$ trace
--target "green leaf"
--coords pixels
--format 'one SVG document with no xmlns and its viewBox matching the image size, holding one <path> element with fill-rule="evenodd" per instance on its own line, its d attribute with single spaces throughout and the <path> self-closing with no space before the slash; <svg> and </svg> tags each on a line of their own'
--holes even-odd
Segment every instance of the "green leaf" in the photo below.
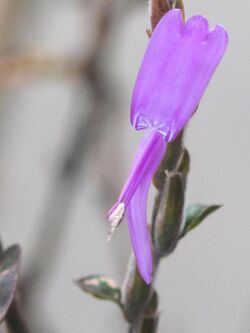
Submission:
<svg viewBox="0 0 250 333">
<path fill-rule="evenodd" d="M 12 245 L 0 254 L 0 273 L 19 265 L 20 264 L 21 256 L 21 250 L 19 245 Z"/>
<path fill-rule="evenodd" d="M 183 230 L 180 235 L 179 238 L 181 238 L 185 236 L 188 232 L 195 228 L 209 215 L 221 207 L 221 205 L 211 205 L 195 204 L 190 206 L 186 209 L 185 216 L 185 222 Z"/>
<path fill-rule="evenodd" d="M 99 299 L 108 300 L 112 301 L 116 303 L 120 306 L 121 306 L 121 293 L 120 289 L 112 279 L 106 276 L 102 275 L 93 275 L 79 279 L 76 283 L 82 290 L 86 292 Z"/>
</svg>

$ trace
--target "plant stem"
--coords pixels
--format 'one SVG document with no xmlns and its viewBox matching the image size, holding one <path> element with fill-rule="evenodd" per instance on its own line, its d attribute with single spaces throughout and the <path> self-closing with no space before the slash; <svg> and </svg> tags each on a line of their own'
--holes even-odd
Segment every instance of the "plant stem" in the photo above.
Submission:
<svg viewBox="0 0 250 333">
<path fill-rule="evenodd" d="M 125 299 L 124 309 L 127 320 L 130 322 L 129 333 L 156 333 L 159 316 L 157 308 L 158 304 L 158 299 L 157 294 L 153 287 L 153 282 L 150 286 L 145 284 L 137 270 L 134 260 L 129 266 L 127 276 L 124 282 L 124 301 Z M 170 144 L 159 168 L 154 178 L 154 183 L 158 190 L 153 209 L 152 224 L 151 226 L 152 230 L 152 245 L 153 243 L 153 238 L 155 226 L 155 221 L 160 207 L 160 203 L 164 194 L 163 190 L 163 183 L 166 182 L 166 176 L 164 177 L 166 171 L 170 172 L 174 172 L 178 166 L 179 160 L 183 153 L 183 146 L 182 144 L 183 132 L 176 139 L 176 140 Z M 156 275 L 161 259 L 160 253 L 159 255 L 154 248 L 154 270 L 153 279 L 155 280 Z"/>
</svg>

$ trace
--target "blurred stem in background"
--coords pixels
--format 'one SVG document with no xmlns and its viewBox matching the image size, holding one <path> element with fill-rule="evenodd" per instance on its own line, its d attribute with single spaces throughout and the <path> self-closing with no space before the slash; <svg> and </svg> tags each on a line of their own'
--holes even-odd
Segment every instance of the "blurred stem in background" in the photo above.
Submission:
<svg viewBox="0 0 250 333">
<path fill-rule="evenodd" d="M 28 309 L 29 316 L 34 316 L 33 306 L 29 302 L 31 299 L 31 295 L 35 290 L 40 282 L 51 270 L 59 254 L 61 240 L 70 213 L 82 168 L 88 151 L 93 148 L 93 144 L 100 140 L 102 135 L 103 125 L 110 117 L 113 111 L 109 101 L 107 92 L 110 86 L 104 70 L 100 67 L 100 61 L 102 54 L 102 50 L 112 25 L 112 18 L 114 14 L 114 8 L 113 1 L 104 1 L 98 9 L 95 21 L 97 31 L 92 52 L 88 59 L 84 59 L 78 66 L 72 65 L 73 72 L 81 76 L 81 80 L 88 85 L 91 95 L 91 108 L 86 115 L 83 105 L 81 113 L 73 112 L 78 119 L 75 123 L 76 127 L 72 132 L 72 136 L 68 151 L 65 151 L 64 157 L 57 171 L 55 180 L 48 198 L 47 204 L 42 215 L 40 223 L 41 227 L 33 254 L 33 258 L 22 282 L 22 290 Z M 79 94 L 76 98 L 76 101 L 80 101 L 83 87 L 79 85 Z M 66 67 L 63 69 L 71 69 Z"/>
<path fill-rule="evenodd" d="M 28 79 L 38 76 L 55 76 L 65 79 L 75 76 L 81 79 L 75 99 L 77 103 L 72 106 L 72 114 L 76 119 L 76 126 L 72 131 L 71 142 L 64 151 L 63 158 L 59 164 L 58 169 L 45 205 L 40 218 L 40 229 L 37 234 L 38 239 L 32 252 L 32 259 L 20 282 L 20 294 L 27 317 L 34 323 L 43 321 L 40 305 L 34 307 L 32 296 L 44 280 L 48 278 L 59 255 L 61 242 L 74 200 L 74 196 L 83 167 L 86 155 L 101 138 L 105 122 L 109 122 L 114 111 L 114 104 L 109 99 L 112 88 L 101 62 L 106 41 L 111 29 L 116 13 L 116 3 L 111 0 L 100 1 L 91 5 L 97 7 L 95 20 L 92 27 L 97 31 L 93 34 L 92 49 L 87 58 L 74 59 L 44 52 L 20 50 L 15 51 L 15 45 L 12 40 L 16 27 L 15 23 L 24 7 L 33 6 L 27 1 L 20 3 L 7 0 L 1 6 L 5 13 L 1 18 L 0 27 L 1 43 L 0 48 L 1 52 L 0 61 L 0 88 L 12 88 L 23 83 Z M 87 84 L 91 98 L 90 108 L 87 112 L 87 118 L 85 107 L 81 105 L 81 111 L 77 110 L 81 99 L 83 88 Z M 121 11 L 131 10 L 134 3 L 126 1 L 122 6 Z M 13 314 L 18 313 L 14 302 L 9 315 L 13 319 Z M 48 330 L 40 325 L 36 330 L 43 332 Z M 12 29 L 8 28 L 7 22 L 11 22 Z"/>
<path fill-rule="evenodd" d="M 92 41 L 92 50 L 87 58 L 80 60 L 66 59 L 51 55 L 43 55 L 35 53 L 25 53 L 8 56 L 0 57 L 0 85 L 6 86 L 22 82 L 31 76 L 38 75 L 59 75 L 65 78 L 74 75 L 80 76 L 80 82 L 87 83 L 91 98 L 91 109 L 86 113 L 85 107 L 81 106 L 81 113 L 75 110 L 79 105 L 84 85 L 79 84 L 79 90 L 76 97 L 77 105 L 72 106 L 72 115 L 77 118 L 75 122 L 76 126 L 72 131 L 71 143 L 69 145 L 69 149 L 64 151 L 64 157 L 59 165 L 49 196 L 40 220 L 40 229 L 33 253 L 31 262 L 21 281 L 21 293 L 27 315 L 34 323 L 34 318 L 41 320 L 39 306 L 35 307 L 32 301 L 32 295 L 43 279 L 47 278 L 55 263 L 58 255 L 61 241 L 70 212 L 79 178 L 87 153 L 91 148 L 102 136 L 105 121 L 109 121 L 111 115 L 113 111 L 108 95 L 111 88 L 110 83 L 100 62 L 107 37 L 110 31 L 115 13 L 115 3 L 111 0 L 106 0 L 97 5 L 96 16 L 93 28 L 97 30 Z M 11 319 L 18 312 L 14 302 L 8 315 Z M 13 16 L 12 5 L 8 9 L 8 14 Z M 8 37 L 5 30 L 3 32 L 8 43 Z M 15 21 L 13 17 L 9 18 L 11 22 Z M 40 332 L 47 332 L 44 327 Z M 17 10 L 21 8 L 18 5 Z"/>
</svg>

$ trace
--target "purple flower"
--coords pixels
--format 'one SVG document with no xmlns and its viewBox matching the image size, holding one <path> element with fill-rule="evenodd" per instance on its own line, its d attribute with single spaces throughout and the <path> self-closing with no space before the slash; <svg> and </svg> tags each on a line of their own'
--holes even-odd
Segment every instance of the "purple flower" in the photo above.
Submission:
<svg viewBox="0 0 250 333">
<path fill-rule="evenodd" d="M 161 20 L 155 29 L 150 40 L 141 65 L 134 88 L 131 105 L 131 123 L 136 130 L 146 129 L 150 130 L 139 146 L 130 173 L 117 202 L 108 213 L 108 219 L 111 223 L 111 233 L 117 226 L 123 217 L 126 209 L 128 214 L 128 222 L 131 241 L 140 274 L 148 285 L 152 279 L 152 255 L 146 215 L 147 195 L 152 178 L 158 167 L 163 157 L 167 143 L 175 139 L 191 117 L 199 103 L 213 74 L 221 59 L 226 49 L 228 41 L 227 33 L 220 25 L 209 31 L 207 20 L 201 16 L 193 16 L 184 24 L 180 10 L 176 9 L 168 12 Z"/>
</svg>

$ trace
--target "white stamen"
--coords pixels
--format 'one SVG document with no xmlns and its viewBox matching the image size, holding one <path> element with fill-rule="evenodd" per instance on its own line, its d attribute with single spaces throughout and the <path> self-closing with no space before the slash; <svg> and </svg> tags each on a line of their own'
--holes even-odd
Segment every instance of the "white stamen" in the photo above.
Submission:
<svg viewBox="0 0 250 333">
<path fill-rule="evenodd" d="M 108 220 L 110 223 L 110 229 L 108 237 L 108 242 L 110 241 L 115 230 L 117 228 L 121 221 L 124 215 L 125 209 L 125 205 L 124 203 L 120 203 L 114 210 L 110 216 L 109 216 Z"/>
</svg>

